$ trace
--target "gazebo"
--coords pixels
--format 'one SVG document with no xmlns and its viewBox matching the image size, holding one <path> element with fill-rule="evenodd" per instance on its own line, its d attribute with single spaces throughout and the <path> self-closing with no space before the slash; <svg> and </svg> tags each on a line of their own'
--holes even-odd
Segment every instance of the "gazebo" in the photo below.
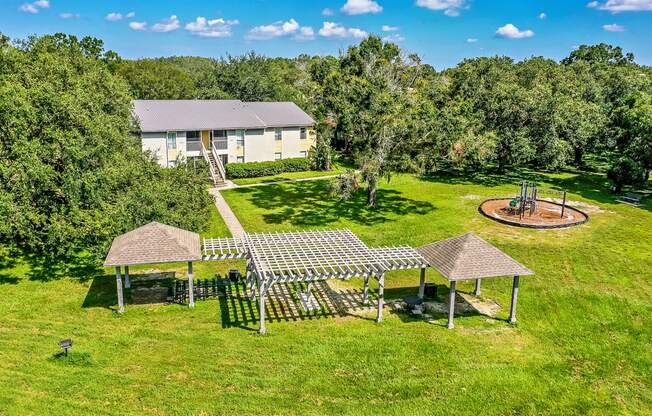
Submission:
<svg viewBox="0 0 652 416">
<path fill-rule="evenodd" d="M 190 293 L 189 298 L 189 306 L 194 307 L 193 278 L 193 262 L 202 260 L 199 234 L 156 222 L 152 222 L 115 238 L 104 263 L 104 267 L 115 266 L 119 312 L 124 312 L 124 305 L 123 286 L 120 267 L 124 266 L 125 288 L 130 288 L 129 271 L 129 266 L 147 264 L 181 262 L 188 262 L 188 273 Z"/>
<path fill-rule="evenodd" d="M 449 329 L 453 328 L 456 287 L 457 281 L 468 280 L 475 280 L 475 294 L 480 295 L 481 278 L 513 276 L 513 283 L 509 322 L 516 323 L 516 305 L 520 276 L 533 275 L 534 273 L 497 248 L 490 244 L 473 233 L 468 233 L 463 235 L 423 246 L 417 249 L 430 265 L 441 273 L 450 283 L 450 290 L 448 324 Z M 422 276 L 419 294 L 423 293 L 424 280 Z"/>
</svg>

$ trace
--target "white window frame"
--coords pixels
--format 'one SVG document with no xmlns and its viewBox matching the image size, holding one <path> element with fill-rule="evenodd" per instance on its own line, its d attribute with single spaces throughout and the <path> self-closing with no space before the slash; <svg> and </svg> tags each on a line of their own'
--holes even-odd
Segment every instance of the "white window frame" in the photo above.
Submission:
<svg viewBox="0 0 652 416">
<path fill-rule="evenodd" d="M 274 132 L 275 136 L 275 140 L 277 141 L 281 141 L 282 139 L 283 132 L 283 128 L 275 128 Z"/>
<path fill-rule="evenodd" d="M 308 152 L 306 151 L 301 151 L 299 152 L 301 156 L 301 157 L 306 158 L 308 157 Z"/>
<path fill-rule="evenodd" d="M 274 161 L 282 160 L 282 152 L 275 152 L 274 157 L 275 157 Z"/>
<path fill-rule="evenodd" d="M 301 127 L 300 130 L 300 140 L 304 140 L 307 139 L 307 128 L 303 127 Z"/>
<path fill-rule="evenodd" d="M 166 146 L 167 150 L 176 150 L 177 148 L 177 132 L 175 131 L 168 131 L 166 135 Z M 170 136 L 173 135 L 173 137 Z"/>
<path fill-rule="evenodd" d="M 244 163 L 244 156 L 237 156 L 236 159 L 236 163 Z"/>
<path fill-rule="evenodd" d="M 244 147 L 245 130 L 243 129 L 237 129 L 235 130 L 236 140 L 236 145 L 240 147 Z"/>
</svg>

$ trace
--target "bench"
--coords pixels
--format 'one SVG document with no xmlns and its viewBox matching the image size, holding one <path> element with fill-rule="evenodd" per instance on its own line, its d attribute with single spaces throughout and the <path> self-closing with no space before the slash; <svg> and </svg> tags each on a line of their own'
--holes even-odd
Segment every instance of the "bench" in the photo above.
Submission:
<svg viewBox="0 0 652 416">
<path fill-rule="evenodd" d="M 635 206 L 640 206 L 641 202 L 643 196 L 641 194 L 635 193 L 630 192 L 621 197 L 616 201 L 623 203 Z"/>
</svg>

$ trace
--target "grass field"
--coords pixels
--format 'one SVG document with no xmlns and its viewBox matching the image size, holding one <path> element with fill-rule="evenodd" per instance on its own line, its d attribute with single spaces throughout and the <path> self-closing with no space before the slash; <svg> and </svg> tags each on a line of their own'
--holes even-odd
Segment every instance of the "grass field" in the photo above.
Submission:
<svg viewBox="0 0 652 416">
<path fill-rule="evenodd" d="M 472 230 L 532 269 L 537 275 L 521 279 L 517 326 L 506 324 L 507 307 L 494 320 L 478 315 L 456 317 L 456 329 L 447 331 L 443 315 L 432 323 L 387 311 L 382 325 L 363 317 L 310 316 L 294 320 L 270 319 L 266 336 L 256 335 L 256 305 L 248 302 L 200 301 L 194 311 L 180 305 L 128 305 L 123 317 L 115 312 L 115 278 L 107 273 L 77 267 L 55 275 L 37 261 L 4 248 L 0 260 L 0 414 L 131 414 L 135 415 L 240 414 L 533 414 L 652 414 L 652 202 L 640 208 L 616 204 L 602 175 L 548 174 L 528 173 L 544 189 L 569 189 L 571 199 L 595 206 L 588 224 L 570 229 L 542 231 L 513 228 L 497 224 L 479 215 L 476 208 L 483 198 L 516 194 L 516 177 L 484 175 L 422 178 L 399 174 L 380 187 L 377 209 L 364 208 L 364 194 L 345 202 L 328 197 L 327 180 L 228 190 L 223 193 L 247 231 L 262 231 L 349 227 L 370 245 L 399 244 L 419 245 Z M 386 298 L 416 292 L 418 271 L 388 273 Z M 483 280 L 483 296 L 508 306 L 511 286 L 510 279 Z M 72 337 L 74 354 L 67 360 L 53 358 L 60 338 Z M 204 264 L 195 268 L 199 279 L 223 272 L 235 264 Z M 205 234 L 228 234 L 218 217 Z M 443 279 L 430 270 L 427 279 L 443 284 Z M 472 283 L 464 283 L 458 289 L 472 291 Z M 359 279 L 346 284 L 360 288 Z M 183 272 L 183 264 L 169 267 Z"/>
</svg>

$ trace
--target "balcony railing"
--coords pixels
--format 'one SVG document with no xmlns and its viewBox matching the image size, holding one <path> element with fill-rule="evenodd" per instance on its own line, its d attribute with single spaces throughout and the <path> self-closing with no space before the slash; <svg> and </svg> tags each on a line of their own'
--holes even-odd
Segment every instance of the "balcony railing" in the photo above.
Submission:
<svg viewBox="0 0 652 416">
<path fill-rule="evenodd" d="M 213 148 L 214 148 L 218 150 L 224 150 L 228 149 L 228 140 L 224 139 L 216 139 L 212 141 Z"/>
<path fill-rule="evenodd" d="M 194 141 L 188 140 L 186 144 L 186 151 L 189 152 L 200 152 L 201 150 L 201 142 L 200 140 Z"/>
</svg>

